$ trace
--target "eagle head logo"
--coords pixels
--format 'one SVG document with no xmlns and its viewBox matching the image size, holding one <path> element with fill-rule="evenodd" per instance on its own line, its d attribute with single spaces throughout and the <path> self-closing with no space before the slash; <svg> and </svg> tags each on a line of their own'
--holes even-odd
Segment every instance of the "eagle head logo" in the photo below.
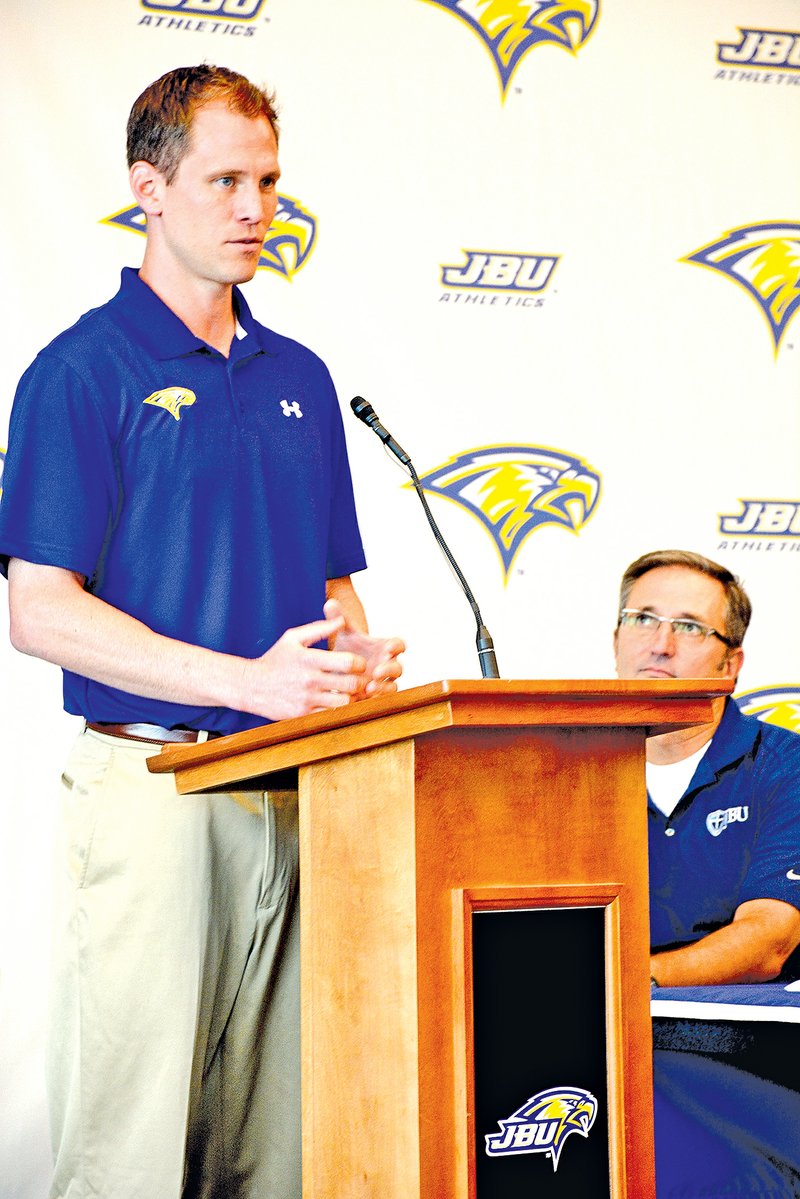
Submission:
<svg viewBox="0 0 800 1199">
<path fill-rule="evenodd" d="M 685 257 L 682 261 L 697 264 L 719 272 L 744 288 L 757 303 L 769 327 L 776 355 L 789 322 L 800 304 L 800 223 L 775 222 L 741 226 L 727 232 L 721 239 L 711 242 Z"/>
<path fill-rule="evenodd" d="M 313 215 L 296 200 L 287 196 L 279 196 L 276 214 L 265 238 L 257 268 L 270 270 L 289 280 L 304 266 L 315 246 L 317 223 Z M 117 226 L 142 235 L 146 234 L 146 216 L 139 206 L 133 205 L 103 219 L 101 223 Z"/>
<path fill-rule="evenodd" d="M 316 219 L 292 197 L 280 196 L 275 216 L 265 239 L 258 267 L 269 269 L 290 279 L 302 268 L 312 251 L 316 238 Z"/>
<path fill-rule="evenodd" d="M 181 409 L 193 405 L 196 401 L 196 395 L 192 390 L 178 386 L 172 386 L 155 392 L 146 398 L 142 403 L 161 407 L 170 413 L 176 422 L 180 420 Z"/>
<path fill-rule="evenodd" d="M 501 445 L 466 451 L 420 477 L 423 490 L 444 497 L 464 507 L 484 525 L 499 552 L 506 580 L 522 544 L 536 530 L 546 525 L 556 525 L 576 535 L 596 509 L 600 493 L 600 478 L 583 460 L 556 450 L 528 445 Z"/>
<path fill-rule="evenodd" d="M 498 1121 L 501 1132 L 486 1135 L 486 1151 L 489 1156 L 500 1156 L 524 1153 L 541 1153 L 550 1157 L 555 1173 L 567 1137 L 574 1132 L 587 1138 L 596 1118 L 598 1107 L 597 1101 L 591 1093 L 583 1089 L 570 1087 L 556 1087 L 534 1095 L 507 1119 Z"/>
<path fill-rule="evenodd" d="M 574 54 L 581 48 L 595 28 L 599 16 L 600 0 L 503 0 L 427 0 L 464 21 L 481 38 L 491 55 L 500 78 L 501 92 L 504 98 L 512 76 L 524 56 L 534 48 L 546 45 L 556 45 Z"/>
<path fill-rule="evenodd" d="M 764 722 L 776 725 L 796 733 L 800 733 L 800 685 L 791 684 L 744 692 L 734 697 L 741 711 L 746 715 L 754 715 Z"/>
</svg>

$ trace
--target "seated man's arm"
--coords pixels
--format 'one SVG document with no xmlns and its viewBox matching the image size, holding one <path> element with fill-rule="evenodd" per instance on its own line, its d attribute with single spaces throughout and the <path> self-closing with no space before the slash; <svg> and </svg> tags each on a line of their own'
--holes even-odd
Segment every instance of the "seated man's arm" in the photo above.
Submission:
<svg viewBox="0 0 800 1199">
<path fill-rule="evenodd" d="M 346 617 L 335 609 L 329 618 L 288 630 L 260 659 L 246 659 L 194 646 L 163 636 L 85 590 L 82 576 L 64 569 L 12 559 L 9 565 L 10 640 L 18 650 L 136 695 L 205 707 L 218 706 L 249 712 L 267 719 L 279 719 L 346 704 L 363 692 L 367 663 L 357 650 L 345 644 L 334 652 L 312 647 L 323 638 L 333 644 L 338 634 L 346 634 Z"/>
<path fill-rule="evenodd" d="M 650 973 L 660 986 L 685 986 L 764 982 L 776 978 L 790 954 L 800 942 L 800 911 L 787 902 L 774 899 L 757 899 L 744 902 L 737 908 L 731 923 L 688 945 L 652 955 L 650 961 Z"/>
</svg>

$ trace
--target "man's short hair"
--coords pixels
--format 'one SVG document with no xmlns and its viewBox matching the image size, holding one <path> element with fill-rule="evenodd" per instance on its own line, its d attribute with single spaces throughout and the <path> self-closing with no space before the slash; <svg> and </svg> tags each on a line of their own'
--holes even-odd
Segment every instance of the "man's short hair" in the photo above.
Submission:
<svg viewBox="0 0 800 1199">
<path fill-rule="evenodd" d="M 253 84 L 245 77 L 226 68 L 203 64 L 193 67 L 177 68 L 165 74 L 146 88 L 133 105 L 127 125 L 127 157 L 129 166 L 138 161 L 146 161 L 163 174 L 168 184 L 172 182 L 182 159 L 190 148 L 191 125 L 196 111 L 204 105 L 215 102 L 225 102 L 231 110 L 252 119 L 263 117 L 269 121 L 277 139 L 278 135 L 277 112 L 274 96 Z"/>
<path fill-rule="evenodd" d="M 719 581 L 725 590 L 727 602 L 725 634 L 735 648 L 741 646 L 751 618 L 752 610 L 751 603 L 739 579 L 723 566 L 697 553 L 680 550 L 662 550 L 648 553 L 640 557 L 629 566 L 622 577 L 619 606 L 620 612 L 626 605 L 632 588 L 635 581 L 652 570 L 663 567 L 681 567 L 697 571 Z"/>
</svg>

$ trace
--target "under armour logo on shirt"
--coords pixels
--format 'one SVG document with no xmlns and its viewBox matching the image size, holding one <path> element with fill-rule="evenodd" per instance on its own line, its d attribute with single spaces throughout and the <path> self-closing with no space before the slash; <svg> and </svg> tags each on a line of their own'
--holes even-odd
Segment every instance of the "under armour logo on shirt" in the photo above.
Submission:
<svg viewBox="0 0 800 1199">
<path fill-rule="evenodd" d="M 289 417 L 293 415 L 298 418 L 302 418 L 303 414 L 297 401 L 293 401 L 290 405 L 284 398 L 280 402 L 284 416 Z"/>
</svg>

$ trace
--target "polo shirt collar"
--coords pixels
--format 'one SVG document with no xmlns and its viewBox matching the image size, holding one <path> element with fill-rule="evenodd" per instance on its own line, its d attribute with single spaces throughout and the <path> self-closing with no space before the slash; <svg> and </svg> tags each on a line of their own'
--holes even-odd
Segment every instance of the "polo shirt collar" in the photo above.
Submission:
<svg viewBox="0 0 800 1199">
<path fill-rule="evenodd" d="M 719 774 L 726 768 L 738 762 L 750 752 L 760 732 L 760 723 L 757 719 L 744 716 L 740 711 L 735 701 L 727 698 L 722 718 L 714 735 L 708 751 L 700 762 L 691 782 L 690 791 L 694 791 L 701 787 L 714 782 Z"/>
<path fill-rule="evenodd" d="M 109 304 L 109 313 L 133 340 L 137 341 L 153 359 L 162 360 L 182 357 L 197 351 L 208 349 L 207 343 L 195 335 L 182 321 L 139 276 L 138 269 L 123 268 L 120 289 Z M 253 338 L 258 350 L 275 354 L 274 336 L 254 319 L 240 290 L 234 286 L 233 293 L 234 308 L 239 322 L 248 336 L 246 340 Z"/>
</svg>

